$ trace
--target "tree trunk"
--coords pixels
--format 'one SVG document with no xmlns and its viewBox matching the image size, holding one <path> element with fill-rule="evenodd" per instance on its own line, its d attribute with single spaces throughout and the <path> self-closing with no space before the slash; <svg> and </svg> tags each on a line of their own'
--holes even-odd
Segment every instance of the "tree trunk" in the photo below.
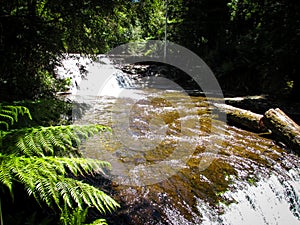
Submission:
<svg viewBox="0 0 300 225">
<path fill-rule="evenodd" d="M 238 108 L 228 105 L 215 103 L 214 105 L 218 111 L 226 113 L 227 117 L 227 120 L 230 124 L 239 126 L 240 127 L 256 132 L 263 132 L 267 131 L 264 126 L 262 126 L 261 120 L 263 116 L 263 115 L 251 112 L 251 111 Z"/>
<path fill-rule="evenodd" d="M 230 124 L 235 125 L 248 130 L 261 133 L 263 132 L 270 131 L 275 139 L 284 143 L 294 151 L 300 154 L 300 126 L 285 114 L 282 110 L 278 109 L 270 109 L 264 113 L 264 115 L 254 113 L 250 111 L 238 108 L 228 105 L 215 103 L 214 106 L 218 111 L 226 113 L 227 117 L 227 120 Z"/>
<path fill-rule="evenodd" d="M 264 126 L 271 130 L 274 135 L 278 139 L 285 143 L 293 150 L 298 153 L 300 153 L 300 126 L 297 124 L 291 119 L 281 110 L 277 108 L 275 109 L 270 109 L 266 112 L 265 113 L 263 118 L 262 119 Z"/>
</svg>

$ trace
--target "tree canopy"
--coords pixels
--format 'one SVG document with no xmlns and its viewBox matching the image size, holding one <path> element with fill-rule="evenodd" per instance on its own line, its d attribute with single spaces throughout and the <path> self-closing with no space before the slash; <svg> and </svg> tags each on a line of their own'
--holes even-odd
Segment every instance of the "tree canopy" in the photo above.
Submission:
<svg viewBox="0 0 300 225">
<path fill-rule="evenodd" d="M 110 48 L 122 43 L 127 42 L 130 38 L 130 32 L 131 20 L 127 17 L 131 10 L 127 10 L 128 1 L 92 0 L 83 1 L 75 0 L 68 1 L 30 0 L 7 0 L 0 3 L 0 72 L 1 96 L 14 99 L 23 98 L 37 98 L 53 94 L 59 86 L 53 70 L 59 59 L 63 53 L 97 53 L 106 51 Z"/>
<path fill-rule="evenodd" d="M 167 0 L 163 1 L 153 0 L 128 1 L 124 0 L 72 0 L 68 1 L 32 0 L 3 0 L 0 4 L 0 97 L 7 100 L 25 98 L 33 99 L 48 96 L 64 86 L 62 82 L 56 78 L 53 69 L 63 53 L 69 53 L 94 54 L 103 53 L 121 44 L 136 40 L 163 39 L 164 35 L 166 9 L 167 13 L 168 40 L 181 44 L 203 57 L 215 73 L 220 82 L 223 89 L 242 92 L 246 94 L 255 93 L 284 94 L 295 97 L 299 96 L 299 62 L 299 7 L 300 3 L 294 0 L 290 1 L 282 0 L 266 0 L 262 1 L 254 0 Z"/>
</svg>

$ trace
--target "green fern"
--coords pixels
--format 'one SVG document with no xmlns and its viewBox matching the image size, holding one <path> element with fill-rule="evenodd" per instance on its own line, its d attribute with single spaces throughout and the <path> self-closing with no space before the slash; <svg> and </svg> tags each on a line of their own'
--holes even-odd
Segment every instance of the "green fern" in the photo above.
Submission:
<svg viewBox="0 0 300 225">
<path fill-rule="evenodd" d="M 100 174 L 105 175 L 110 168 L 110 164 L 104 161 L 85 158 L 77 158 L 81 155 L 77 148 L 83 140 L 101 131 L 110 131 L 110 128 L 100 125 L 85 125 L 81 126 L 77 125 L 30 128 L 25 128 L 14 130 L 9 130 L 10 126 L 14 123 L 18 121 L 18 116 L 27 114 L 31 120 L 31 116 L 28 109 L 24 107 L 14 106 L 0 106 L 0 125 L 3 125 L 8 131 L 0 130 L 0 191 L 6 193 L 7 190 L 14 200 L 14 187 L 16 183 L 23 185 L 24 189 L 29 196 L 33 196 L 37 202 L 41 205 L 45 204 L 51 208 L 59 210 L 61 214 L 61 219 L 65 218 L 64 224 L 82 223 L 88 208 L 95 208 L 101 213 L 112 212 L 120 205 L 113 199 L 101 190 L 74 178 L 89 176 Z M 72 216 L 67 218 L 68 210 L 75 208 L 79 210 Z M 106 224 L 106 220 L 99 219 L 92 224 Z M 1 220 L 4 215 L 0 212 Z M 72 157 L 61 157 L 67 155 Z"/>
<path fill-rule="evenodd" d="M 28 108 L 33 119 L 29 120 L 25 117 L 19 118 L 18 123 L 13 124 L 15 128 L 34 127 L 41 126 L 68 125 L 71 121 L 72 110 L 75 104 L 68 101 L 64 101 L 59 99 L 40 99 L 35 101 L 27 100 L 13 102 L 13 105 L 18 106 L 23 106 Z"/>
<path fill-rule="evenodd" d="M 85 224 L 88 225 L 108 225 L 105 219 L 98 219 L 93 222 L 89 224 Z"/>
<path fill-rule="evenodd" d="M 63 225 L 70 225 L 68 224 L 76 225 L 80 225 L 84 224 L 88 212 L 88 208 L 84 209 L 85 210 L 78 208 L 70 210 L 68 206 L 67 207 L 65 204 L 63 213 L 61 215 L 60 220 L 60 224 Z"/>
<path fill-rule="evenodd" d="M 84 176 L 99 173 L 105 174 L 104 173 L 103 169 L 109 169 L 111 165 L 107 162 L 92 159 L 74 158 L 38 157 L 17 157 L 13 155 L 1 156 L 0 169 L 0 184 L 8 188 L 13 197 L 13 183 L 16 182 L 21 183 L 25 188 L 29 196 L 32 195 L 39 203 L 44 202 L 50 207 L 56 206 L 62 210 L 61 205 L 67 204 L 69 208 L 78 207 L 81 209 L 88 207 L 95 207 L 99 212 L 104 213 L 107 211 L 111 212 L 119 206 L 112 198 L 100 190 L 81 181 L 66 177 L 67 174 L 80 175 Z"/>
<path fill-rule="evenodd" d="M 60 221 L 61 221 L 61 225 L 70 225 L 68 224 L 77 225 L 108 225 L 105 219 L 98 219 L 89 224 L 83 223 L 85 222 L 89 207 L 83 210 L 83 209 L 78 208 L 70 210 L 66 205 L 65 208 L 65 209 L 61 216 Z"/>
<path fill-rule="evenodd" d="M 2 135 L 2 148 L 2 153 L 7 153 L 19 155 L 32 156 L 39 156 L 41 157 L 46 156 L 61 155 L 80 156 L 80 153 L 77 148 L 81 143 L 85 139 L 102 131 L 110 130 L 110 128 L 100 125 L 68 125 L 64 126 L 43 127 L 35 128 L 26 128 L 4 133 Z"/>
<path fill-rule="evenodd" d="M 26 115 L 31 119 L 32 119 L 31 115 L 28 109 L 29 108 L 27 108 L 23 106 L 6 106 L 0 105 L 0 131 L 3 126 L 6 129 L 4 130 L 8 130 L 10 126 L 14 124 L 16 122 L 18 122 L 18 118 L 21 114 L 22 116 Z"/>
</svg>

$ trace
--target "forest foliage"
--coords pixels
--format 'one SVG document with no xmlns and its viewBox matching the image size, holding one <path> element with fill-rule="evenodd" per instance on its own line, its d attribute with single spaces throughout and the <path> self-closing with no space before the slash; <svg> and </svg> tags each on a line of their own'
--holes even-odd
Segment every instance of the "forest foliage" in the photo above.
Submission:
<svg viewBox="0 0 300 225">
<path fill-rule="evenodd" d="M 217 77 L 224 90 L 248 94 L 255 93 L 280 94 L 296 98 L 299 94 L 299 56 L 300 16 L 299 1 L 273 0 L 186 0 L 141 0 L 137 1 L 119 0 L 72 0 L 68 1 L 30 0 L 5 0 L 0 2 L 0 79 L 1 89 L 0 94 L 1 98 L 6 100 L 25 99 L 34 99 L 50 96 L 57 91 L 62 89 L 67 85 L 62 80 L 58 79 L 53 70 L 64 53 L 86 53 L 93 54 L 104 53 L 110 49 L 130 41 L 156 39 L 163 40 L 164 36 L 165 17 L 167 8 L 168 40 L 184 46 L 195 52 L 207 62 Z"/>
</svg>

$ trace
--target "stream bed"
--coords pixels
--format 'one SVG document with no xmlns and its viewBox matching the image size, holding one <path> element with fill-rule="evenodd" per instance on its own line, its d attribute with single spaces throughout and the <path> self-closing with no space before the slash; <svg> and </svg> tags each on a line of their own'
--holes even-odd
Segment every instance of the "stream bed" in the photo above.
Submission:
<svg viewBox="0 0 300 225">
<path fill-rule="evenodd" d="M 218 118 L 220 115 L 215 114 L 208 98 L 188 95 L 177 85 L 164 79 L 157 79 L 134 86 L 131 79 L 120 71 L 112 71 L 110 79 L 106 80 L 106 85 L 95 93 L 88 91 L 84 94 L 84 88 L 80 89 L 73 97 L 80 103 L 85 105 L 84 116 L 76 118 L 75 123 L 81 124 L 94 123 L 112 126 L 112 132 L 102 133 L 91 138 L 80 147 L 86 157 L 109 161 L 113 165 L 109 177 L 112 182 L 113 197 L 122 205 L 116 213 L 107 216 L 109 224 L 143 225 L 158 224 L 176 225 L 209 224 L 239 225 L 244 224 L 295 225 L 300 223 L 300 160 L 298 156 L 280 147 L 273 141 L 256 134 L 226 124 L 226 120 Z M 107 72 L 114 69 L 99 64 L 90 66 L 87 80 L 100 75 L 94 71 L 102 70 Z M 84 80 L 79 86 L 84 87 Z"/>
</svg>

